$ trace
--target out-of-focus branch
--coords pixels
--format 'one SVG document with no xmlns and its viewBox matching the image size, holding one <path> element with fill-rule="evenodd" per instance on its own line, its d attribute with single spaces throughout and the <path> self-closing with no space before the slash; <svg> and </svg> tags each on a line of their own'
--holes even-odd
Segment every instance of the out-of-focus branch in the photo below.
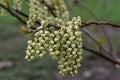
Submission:
<svg viewBox="0 0 120 80">
<path fill-rule="evenodd" d="M 86 35 L 92 39 L 103 51 L 105 51 L 106 54 L 107 52 L 110 56 L 111 57 L 116 60 L 118 60 L 118 59 L 114 54 L 113 56 L 113 52 L 104 46 L 99 44 L 99 42 L 98 42 L 96 37 L 88 30 L 84 28 L 82 29 L 86 34 Z"/>
<path fill-rule="evenodd" d="M 105 36 L 108 43 L 108 46 L 111 52 L 113 52 L 113 49 L 112 44 L 108 35 L 105 29 L 105 27 L 103 27 L 102 30 Z"/>
<path fill-rule="evenodd" d="M 92 49 L 89 48 L 83 45 L 83 49 L 87 50 L 87 51 L 99 56 L 105 59 L 110 62 L 114 63 L 115 64 L 119 64 L 120 66 L 120 61 L 114 60 L 109 57 L 108 57 L 104 55 L 102 54 L 104 53 L 101 53 Z"/>
</svg>

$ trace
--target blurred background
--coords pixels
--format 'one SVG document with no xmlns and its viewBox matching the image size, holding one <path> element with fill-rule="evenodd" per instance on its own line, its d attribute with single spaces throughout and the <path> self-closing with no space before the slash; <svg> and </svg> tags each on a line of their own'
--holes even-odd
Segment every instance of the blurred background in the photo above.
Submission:
<svg viewBox="0 0 120 80">
<path fill-rule="evenodd" d="M 79 73 L 74 77 L 68 77 L 70 76 L 62 77 L 60 76 L 57 67 L 57 61 L 55 61 L 48 55 L 42 58 L 44 59 L 39 59 L 29 62 L 28 61 L 24 59 L 25 55 L 25 51 L 27 46 L 27 40 L 30 39 L 30 35 L 24 35 L 19 32 L 18 29 L 21 23 L 9 14 L 4 15 L 6 16 L 0 16 L 0 80 L 120 80 L 120 69 L 116 68 L 115 65 L 97 56 L 85 51 L 83 53 L 82 67 L 79 69 Z M 120 0 L 73 0 L 65 0 L 69 10 L 70 10 L 70 17 L 77 16 L 81 16 L 83 22 L 86 21 L 92 21 L 97 20 L 106 21 L 118 24 L 120 24 Z M 115 50 L 119 52 L 120 54 L 120 29 L 116 28 L 113 28 L 109 26 L 106 26 L 105 29 L 108 34 L 109 37 Z M 89 29 L 93 34 L 97 36 L 97 38 L 103 43 L 101 44 L 106 44 L 105 38 L 101 30 L 95 26 L 92 25 Z M 84 33 L 83 35 L 83 43 L 88 46 L 94 48 L 96 48 L 96 44 L 94 44 L 90 38 L 88 38 Z M 23 10 L 23 11 L 28 13 L 28 7 L 23 2 L 24 6 L 22 6 Z"/>
</svg>

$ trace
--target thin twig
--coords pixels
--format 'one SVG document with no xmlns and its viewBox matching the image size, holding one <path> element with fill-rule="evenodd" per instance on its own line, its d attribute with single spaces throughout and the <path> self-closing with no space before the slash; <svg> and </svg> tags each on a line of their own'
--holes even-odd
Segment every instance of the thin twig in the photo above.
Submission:
<svg viewBox="0 0 120 80">
<path fill-rule="evenodd" d="M 10 13 L 11 15 L 15 17 L 21 22 L 24 24 L 26 24 L 26 22 L 19 16 L 13 12 L 8 8 L 4 6 L 4 5 L 0 3 L 0 6 Z"/>
<path fill-rule="evenodd" d="M 111 42 L 107 33 L 105 30 L 104 26 L 102 29 L 102 30 L 105 36 L 109 46 L 110 51 L 114 52 L 113 51 L 113 48 Z"/>
<path fill-rule="evenodd" d="M 11 9 L 23 16 L 27 18 L 30 17 L 28 15 L 14 7 Z"/>
<path fill-rule="evenodd" d="M 94 24 L 95 25 L 108 25 L 113 27 L 120 28 L 120 25 L 107 22 L 94 21 L 88 21 L 84 23 L 79 27 L 81 28 L 89 26 Z"/>
</svg>

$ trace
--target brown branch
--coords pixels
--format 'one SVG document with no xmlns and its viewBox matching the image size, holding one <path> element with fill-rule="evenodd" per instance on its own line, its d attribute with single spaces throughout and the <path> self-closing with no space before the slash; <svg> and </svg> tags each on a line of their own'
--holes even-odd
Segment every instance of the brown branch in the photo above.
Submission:
<svg viewBox="0 0 120 80">
<path fill-rule="evenodd" d="M 21 22 L 24 24 L 26 24 L 26 22 L 19 16 L 13 12 L 12 11 L 11 9 L 6 7 L 2 4 L 0 2 L 0 6 L 10 13 L 11 15 L 15 17 Z"/>
<path fill-rule="evenodd" d="M 11 9 L 22 16 L 26 17 L 26 18 L 30 17 L 28 15 L 14 7 Z"/>
<path fill-rule="evenodd" d="M 113 59 L 118 60 L 118 59 L 114 54 L 113 56 L 113 52 L 104 46 L 99 44 L 99 42 L 98 42 L 96 37 L 88 30 L 84 28 L 81 29 L 86 33 L 86 35 L 92 39 L 101 49 L 110 55 Z"/>
<path fill-rule="evenodd" d="M 107 22 L 94 21 L 89 21 L 84 23 L 83 21 L 83 25 L 80 26 L 80 28 L 86 27 L 94 24 L 95 25 L 108 25 L 113 27 L 120 28 L 120 25 Z"/>
</svg>

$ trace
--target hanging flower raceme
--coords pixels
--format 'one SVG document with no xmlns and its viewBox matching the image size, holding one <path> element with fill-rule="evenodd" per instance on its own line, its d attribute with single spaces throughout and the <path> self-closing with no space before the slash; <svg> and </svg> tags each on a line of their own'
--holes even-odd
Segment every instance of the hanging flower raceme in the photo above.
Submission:
<svg viewBox="0 0 120 80">
<path fill-rule="evenodd" d="M 79 23 L 81 23 L 80 21 L 80 17 L 76 18 L 72 18 L 74 19 L 72 21 L 68 21 L 67 26 L 68 27 L 63 27 L 64 30 L 60 30 L 65 32 L 60 32 L 62 33 L 61 35 L 62 37 L 60 41 L 61 41 L 61 47 L 62 45 L 61 49 L 61 52 L 59 64 L 58 68 L 60 69 L 60 74 L 64 75 L 68 73 L 69 72 L 72 76 L 77 73 L 78 73 L 78 69 L 81 65 L 80 64 L 82 57 L 82 43 L 81 32 L 79 30 Z"/>
<path fill-rule="evenodd" d="M 59 74 L 64 75 L 69 74 L 73 76 L 78 73 L 78 68 L 82 65 L 80 64 L 82 57 L 82 40 L 81 36 L 82 34 L 79 29 L 79 25 L 81 25 L 81 18 L 79 17 L 73 17 L 71 21 L 69 21 L 69 15 L 63 0 L 30 0 L 30 10 L 29 19 L 27 23 L 29 28 L 34 25 L 36 21 L 40 22 L 41 26 L 38 27 L 36 32 L 34 32 L 33 37 L 31 40 L 28 40 L 28 46 L 26 52 L 26 56 L 25 58 L 30 61 L 31 60 L 35 58 L 41 58 L 46 54 L 46 50 L 48 51 L 52 58 L 57 60 L 59 65 L 58 64 L 58 69 L 60 70 Z M 50 11 L 48 6 L 53 6 L 53 8 L 54 8 L 52 12 Z M 52 14 L 54 13 L 55 15 Z M 43 2 L 44 1 L 46 2 Z"/>
</svg>

